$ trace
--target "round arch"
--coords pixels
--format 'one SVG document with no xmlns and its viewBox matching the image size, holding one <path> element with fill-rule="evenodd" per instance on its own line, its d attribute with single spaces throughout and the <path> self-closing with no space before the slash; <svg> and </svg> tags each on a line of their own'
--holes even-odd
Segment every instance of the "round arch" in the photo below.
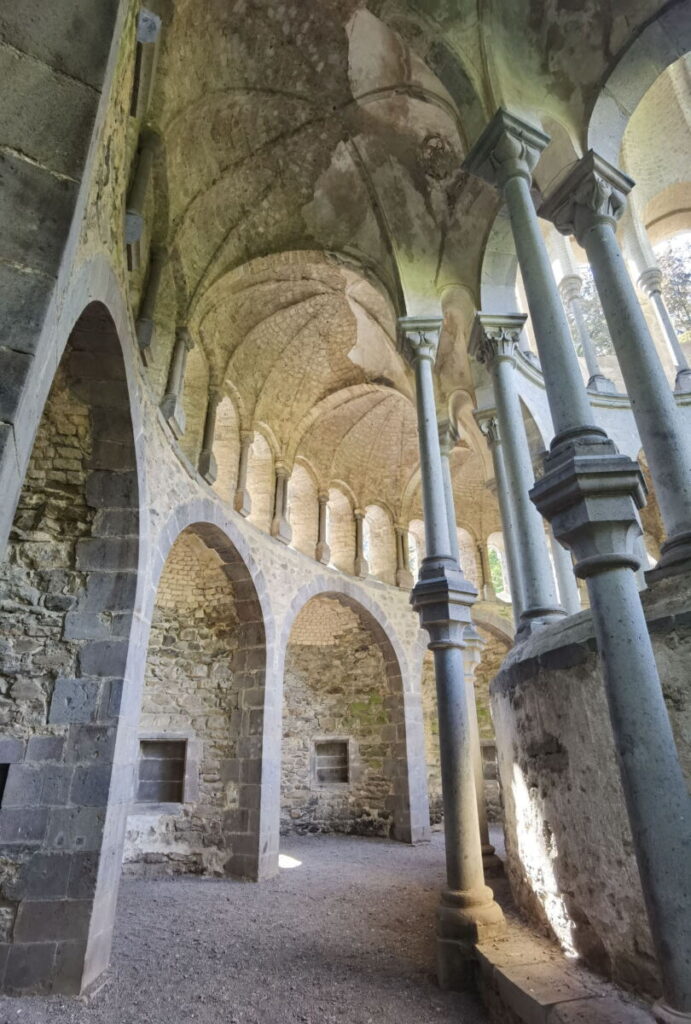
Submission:
<svg viewBox="0 0 691 1024">
<path fill-rule="evenodd" d="M 392 741 L 393 778 L 392 809 L 394 824 L 394 837 L 405 842 L 415 843 L 427 838 L 429 827 L 429 809 L 426 786 L 426 768 L 420 685 L 421 663 L 425 648 L 418 643 L 411 659 L 407 658 L 398 637 L 383 610 L 357 585 L 347 580 L 321 575 L 300 589 L 294 598 L 284 618 L 278 647 L 282 661 L 280 676 L 282 680 L 285 669 L 285 657 L 293 628 L 300 612 L 313 600 L 320 597 L 332 599 L 344 605 L 354 612 L 373 637 L 383 655 L 389 689 L 389 724 L 394 727 L 395 737 Z"/>
</svg>

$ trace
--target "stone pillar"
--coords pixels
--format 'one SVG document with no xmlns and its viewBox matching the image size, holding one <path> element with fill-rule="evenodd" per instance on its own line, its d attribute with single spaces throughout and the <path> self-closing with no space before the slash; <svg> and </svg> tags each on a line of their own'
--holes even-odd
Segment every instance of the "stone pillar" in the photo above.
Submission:
<svg viewBox="0 0 691 1024">
<path fill-rule="evenodd" d="M 155 310 L 160 287 L 164 262 L 164 254 L 161 249 L 154 247 L 150 251 L 149 272 L 146 287 L 140 307 L 135 327 L 137 339 L 142 360 L 145 365 L 149 365 L 151 353 L 155 332 Z"/>
<path fill-rule="evenodd" d="M 355 509 L 353 514 L 355 526 L 355 546 L 354 573 L 357 577 L 366 578 L 369 573 L 369 567 L 364 552 L 364 536 L 365 512 L 359 509 Z"/>
<path fill-rule="evenodd" d="M 482 578 L 482 594 L 483 600 L 490 601 L 494 601 L 496 597 L 491 575 L 491 569 L 489 561 L 489 554 L 486 541 L 477 544 L 477 548 Z"/>
<path fill-rule="evenodd" d="M 588 256 L 653 479 L 667 538 L 662 547 L 662 556 L 653 574 L 662 575 L 691 568 L 691 439 L 683 424 L 617 242 L 614 226 L 623 209 L 626 195 L 632 186 L 631 180 L 590 151 L 570 172 L 544 204 L 541 212 L 552 221 L 562 233 L 574 233 Z"/>
<path fill-rule="evenodd" d="M 194 341 L 186 327 L 177 328 L 169 371 L 166 392 L 161 404 L 161 410 L 175 436 L 178 440 L 185 433 L 185 416 L 183 403 L 184 381 L 188 354 L 194 347 Z"/>
<path fill-rule="evenodd" d="M 414 582 L 410 569 L 407 540 L 408 540 L 408 532 L 405 526 L 397 523 L 394 526 L 396 545 L 396 585 L 402 588 L 411 589 Z"/>
<path fill-rule="evenodd" d="M 552 529 L 548 526 L 547 531 L 551 548 L 560 601 L 568 615 L 575 614 L 581 610 L 581 602 L 576 579 L 573 568 L 573 562 L 569 551 L 556 540 Z"/>
<path fill-rule="evenodd" d="M 320 493 L 318 496 L 318 532 L 317 541 L 315 549 L 315 557 L 317 561 L 323 564 L 328 565 L 331 555 L 330 549 L 327 542 L 327 529 L 328 493 Z"/>
<path fill-rule="evenodd" d="M 529 491 L 533 483 L 531 458 L 515 378 L 515 354 L 519 336 L 526 318 L 523 314 L 497 316 L 479 313 L 476 318 L 468 353 L 487 367 L 492 380 L 496 404 L 496 413 L 503 442 L 504 463 L 517 534 L 521 539 L 516 551 L 521 573 L 523 604 L 517 638 L 523 639 L 539 628 L 559 619 L 564 613 L 557 600 L 542 520 L 530 500 Z"/>
<path fill-rule="evenodd" d="M 444 496 L 448 523 L 450 552 L 452 557 L 463 571 L 463 568 L 460 564 L 460 556 L 452 481 L 450 469 L 450 452 L 458 439 L 458 434 L 449 420 L 441 420 L 438 427 L 444 491 Z"/>
<path fill-rule="evenodd" d="M 144 118 L 149 108 L 155 74 L 155 70 L 161 33 L 162 22 L 160 16 L 145 8 L 141 8 L 138 15 L 136 40 L 139 45 L 136 60 L 135 80 L 130 110 L 130 116 Z M 146 60 L 143 53 L 147 54 Z"/>
<path fill-rule="evenodd" d="M 652 304 L 654 311 L 676 367 L 675 391 L 679 393 L 691 393 L 691 369 L 682 348 L 675 328 L 672 322 L 662 291 L 662 272 L 656 264 L 643 270 L 638 279 L 638 285 Z"/>
<path fill-rule="evenodd" d="M 570 241 L 554 229 L 551 235 L 551 243 L 561 271 L 558 281 L 562 300 L 573 316 L 577 334 L 577 339 L 581 347 L 588 371 L 589 377 L 587 388 L 600 393 L 615 393 L 616 389 L 614 383 L 602 374 L 593 342 L 585 318 L 582 301 L 582 288 L 583 282 L 574 263 Z"/>
<path fill-rule="evenodd" d="M 138 159 L 135 171 L 128 194 L 125 217 L 125 241 L 127 245 L 133 245 L 140 240 L 143 233 L 144 223 L 144 209 L 156 152 L 159 142 L 159 138 L 154 132 L 147 130 L 141 135 Z"/>
<path fill-rule="evenodd" d="M 691 1020 L 691 810 L 634 575 L 639 563 L 634 553 L 635 538 L 641 533 L 636 509 L 645 501 L 642 477 L 638 465 L 618 452 L 603 430 L 592 425 L 577 363 L 563 309 L 557 315 L 558 295 L 530 195 L 531 170 L 548 138 L 531 126 L 500 109 L 465 161 L 468 169 L 501 188 L 509 201 L 513 229 L 534 325 L 556 434 L 545 460 L 545 474 L 532 489 L 532 500 L 552 525 L 556 537 L 574 552 L 576 576 L 586 578 L 621 779 L 650 925 L 661 972 L 666 1005 Z"/>
<path fill-rule="evenodd" d="M 470 721 L 473 727 L 470 738 L 474 768 L 474 776 L 484 872 L 486 876 L 495 876 L 503 874 L 503 864 L 495 853 L 495 849 L 490 840 L 486 808 L 484 774 L 475 689 L 475 671 L 480 661 L 484 642 L 472 623 L 464 631 L 465 648 L 464 653 L 464 671 Z"/>
<path fill-rule="evenodd" d="M 434 654 L 445 831 L 447 889 L 442 893 L 437 922 L 438 977 L 441 987 L 461 989 L 473 985 L 473 948 L 476 943 L 503 931 L 504 917 L 484 881 L 481 838 L 479 828 L 469 710 L 464 679 L 463 652 L 465 646 L 463 631 L 470 622 L 470 607 L 477 596 L 450 553 L 448 522 L 436 414 L 432 368 L 437 349 L 440 320 L 405 318 L 399 323 L 407 341 L 407 353 L 415 368 L 422 489 L 427 553 L 411 596 L 413 607 L 419 612 L 421 625 L 429 634 L 429 647 Z"/>
<path fill-rule="evenodd" d="M 270 531 L 272 536 L 284 544 L 289 544 L 292 537 L 292 531 L 288 521 L 287 509 L 289 470 L 284 463 L 277 461 L 275 467 L 275 485 L 274 508 Z"/>
<path fill-rule="evenodd" d="M 513 508 L 511 503 L 497 418 L 493 411 L 476 412 L 476 418 L 481 429 L 486 438 L 492 456 L 496 487 L 504 540 L 504 546 L 507 562 L 514 620 L 516 628 L 519 626 L 524 605 L 523 589 Z"/>
<path fill-rule="evenodd" d="M 213 484 L 217 478 L 218 469 L 213 450 L 215 435 L 217 411 L 223 394 L 218 387 L 211 387 L 208 394 L 206 415 L 204 429 L 202 447 L 199 458 L 198 468 L 200 474 L 209 484 Z"/>
<path fill-rule="evenodd" d="M 241 431 L 240 438 L 240 447 L 238 465 L 237 480 L 233 504 L 235 511 L 245 517 L 249 516 L 251 509 L 251 499 L 247 487 L 247 478 L 250 452 L 253 440 L 253 432 Z"/>
</svg>

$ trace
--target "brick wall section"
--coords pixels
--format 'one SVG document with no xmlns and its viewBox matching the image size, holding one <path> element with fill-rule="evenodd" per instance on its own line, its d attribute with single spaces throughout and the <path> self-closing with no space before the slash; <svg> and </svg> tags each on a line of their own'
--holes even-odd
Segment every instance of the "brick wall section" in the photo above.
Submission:
<svg viewBox="0 0 691 1024">
<path fill-rule="evenodd" d="M 140 875 L 187 873 L 222 874 L 227 853 L 223 830 L 223 813 L 237 806 L 237 784 L 222 779 L 225 764 L 237 755 L 240 696 L 233 666 L 238 646 L 238 623 L 232 586 L 223 571 L 221 559 L 193 533 L 184 532 L 173 546 L 161 577 L 149 641 L 140 727 L 141 734 L 185 736 L 188 740 L 188 758 L 195 776 L 186 787 L 184 807 L 167 813 L 141 807 L 128 820 L 124 862 L 126 873 Z"/>
<path fill-rule="evenodd" d="M 390 705 L 397 702 L 397 694 L 392 694 L 384 655 L 375 637 L 352 609 L 327 597 L 313 599 L 299 615 L 293 627 L 286 658 L 283 723 L 281 827 L 283 832 L 336 832 L 388 836 L 392 830 L 395 757 Z M 311 763 L 315 738 L 348 738 L 350 750 L 350 784 L 319 786 L 311 775 Z"/>
</svg>

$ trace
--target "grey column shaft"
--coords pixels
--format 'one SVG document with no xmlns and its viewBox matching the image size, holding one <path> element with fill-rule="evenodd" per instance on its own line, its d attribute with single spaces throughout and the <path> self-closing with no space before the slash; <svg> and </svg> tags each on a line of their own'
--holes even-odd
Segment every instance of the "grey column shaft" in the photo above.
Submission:
<svg viewBox="0 0 691 1024">
<path fill-rule="evenodd" d="M 590 377 L 603 375 L 599 365 L 590 333 L 586 324 L 581 295 L 574 295 L 568 300 L 577 330 L 579 340 Z"/>
<path fill-rule="evenodd" d="M 587 578 L 587 582 L 599 650 L 607 652 L 604 675 L 615 745 L 649 920 L 656 940 L 659 966 L 665 991 L 676 1010 L 691 1011 L 691 798 L 682 772 L 650 642 L 640 643 L 649 633 L 631 570 L 617 569 Z"/>
<path fill-rule="evenodd" d="M 460 565 L 460 554 L 456 521 L 449 456 L 442 451 L 442 469 L 444 489 L 444 495 L 447 513 L 447 522 L 449 534 L 449 542 L 452 557 L 459 566 L 463 569 Z"/>
<path fill-rule="evenodd" d="M 515 626 L 519 625 L 524 605 L 523 587 L 520 563 L 517 552 L 518 542 L 509 493 L 501 441 L 497 428 L 493 437 L 487 437 L 491 451 L 504 541 L 504 548 L 508 566 L 509 582 Z"/>
<path fill-rule="evenodd" d="M 426 551 L 428 556 L 433 553 L 440 556 L 452 557 L 448 526 L 448 517 L 444 484 L 444 476 L 439 441 L 431 363 L 428 359 L 421 357 L 415 361 L 416 390 L 418 407 L 418 432 L 421 461 L 421 477 L 423 497 Z"/>
<path fill-rule="evenodd" d="M 589 258 L 638 429 L 654 483 L 660 509 L 668 538 L 691 531 L 691 446 L 687 432 L 682 425 L 677 406 L 668 383 L 627 271 L 611 224 L 600 222 L 593 225 L 580 236 Z"/>
<path fill-rule="evenodd" d="M 512 230 L 534 331 L 537 339 L 540 361 L 544 377 L 560 383 L 559 387 L 548 390 L 548 399 L 554 428 L 557 435 L 580 429 L 583 424 L 590 424 L 593 418 L 573 346 L 569 327 L 553 274 L 526 178 L 521 175 L 507 179 L 503 189 L 509 210 Z"/>
<path fill-rule="evenodd" d="M 215 436 L 218 405 L 221 397 L 220 391 L 216 388 L 211 388 L 208 395 L 207 408 L 204 427 L 202 447 L 199 459 L 199 472 L 208 483 L 213 484 L 217 477 L 217 466 L 213 451 Z"/>
<path fill-rule="evenodd" d="M 316 559 L 323 564 L 328 564 L 330 557 L 330 551 L 327 542 L 327 524 L 328 494 L 318 494 L 318 510 L 317 541 L 315 552 Z"/>
<path fill-rule="evenodd" d="M 650 292 L 650 298 L 664 337 L 667 342 L 676 365 L 678 369 L 689 369 L 689 365 L 680 343 L 678 336 L 671 319 L 664 297 L 658 288 Z"/>
<path fill-rule="evenodd" d="M 179 400 L 182 395 L 187 360 L 188 348 L 188 344 L 181 330 L 176 335 L 167 383 L 166 394 L 174 396 Z"/>
<path fill-rule="evenodd" d="M 146 364 L 154 338 L 155 324 L 155 310 L 161 283 L 164 260 L 163 252 L 157 248 L 153 248 L 150 253 L 149 274 L 136 323 L 136 334 L 141 353 Z"/>
<path fill-rule="evenodd" d="M 508 489 L 513 508 L 516 531 L 521 540 L 516 555 L 520 565 L 523 605 L 521 616 L 522 623 L 559 614 L 559 604 L 555 591 L 542 520 L 530 499 L 529 492 L 534 481 L 528 443 L 515 382 L 515 371 L 513 361 L 502 357 L 495 357 L 490 366 L 495 395 L 497 417 L 502 440 Z"/>
<path fill-rule="evenodd" d="M 355 547 L 354 570 L 355 575 L 363 578 L 367 576 L 369 572 L 369 566 L 364 554 L 364 531 L 365 513 L 357 508 L 354 512 L 355 532 Z"/>
<path fill-rule="evenodd" d="M 125 239 L 128 246 L 140 240 L 143 231 L 144 223 L 144 210 L 154 159 L 158 138 L 153 132 L 148 131 L 143 133 L 137 163 L 127 199 L 125 226 Z"/>
<path fill-rule="evenodd" d="M 252 433 L 242 432 L 240 438 L 240 449 L 238 459 L 237 483 L 234 498 L 234 509 L 244 516 L 249 516 L 251 509 L 251 501 L 247 489 L 247 480 L 250 452 L 253 439 Z"/>
<path fill-rule="evenodd" d="M 548 527 L 549 536 L 561 604 L 569 615 L 575 614 L 581 610 L 581 603 L 571 555 L 556 539 L 550 527 Z"/>
</svg>

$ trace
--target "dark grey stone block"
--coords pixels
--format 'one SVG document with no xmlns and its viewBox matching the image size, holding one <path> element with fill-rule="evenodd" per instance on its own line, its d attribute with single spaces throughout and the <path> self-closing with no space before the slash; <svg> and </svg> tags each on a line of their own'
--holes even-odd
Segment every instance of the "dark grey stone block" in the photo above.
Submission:
<svg viewBox="0 0 691 1024">
<path fill-rule="evenodd" d="M 50 772 L 44 776 L 43 786 L 41 796 L 41 805 L 48 807 L 62 807 L 68 803 L 74 769 L 74 765 L 51 765 Z"/>
<path fill-rule="evenodd" d="M 41 841 L 46 832 L 48 812 L 46 808 L 24 808 L 20 809 L 10 808 L 2 808 L 0 812 L 0 843 L 32 843 Z"/>
<path fill-rule="evenodd" d="M 65 678 L 58 678 L 55 683 L 49 714 L 49 720 L 50 724 L 73 723 L 87 723 L 97 720 L 101 696 L 102 683 L 92 680 Z"/>
<path fill-rule="evenodd" d="M 24 756 L 26 741 L 22 739 L 10 737 L 0 737 L 0 764 L 11 764 L 22 760 Z"/>
<path fill-rule="evenodd" d="M 116 640 L 112 641 L 97 641 L 84 646 L 81 651 L 79 657 L 81 671 L 86 675 L 96 675 L 122 677 L 127 663 L 128 645 L 126 641 Z"/>
<path fill-rule="evenodd" d="M 34 736 L 29 739 L 27 750 L 27 761 L 58 761 L 61 759 L 65 742 L 65 736 Z"/>
<path fill-rule="evenodd" d="M 14 881 L 5 884 L 4 889 L 6 897 L 12 900 L 37 899 L 57 899 L 66 897 L 71 866 L 71 854 L 55 853 L 46 854 L 37 852 L 23 863 Z"/>
<path fill-rule="evenodd" d="M 96 508 L 104 508 L 131 509 L 137 506 L 138 500 L 138 482 L 136 472 L 131 471 L 117 472 L 110 470 L 97 470 L 90 474 L 86 483 L 86 496 L 88 504 Z"/>
<path fill-rule="evenodd" d="M 80 762 L 99 761 L 103 763 L 112 763 L 116 739 L 116 730 L 114 726 L 72 725 L 70 729 L 65 756 L 65 760 L 71 762 Z"/>
<path fill-rule="evenodd" d="M 72 803 L 79 806 L 106 806 L 108 801 L 108 795 L 110 787 L 111 771 L 111 765 L 105 767 L 94 765 L 87 768 L 79 766 L 75 771 L 71 789 L 70 798 Z"/>
<path fill-rule="evenodd" d="M 5 991 L 11 993 L 27 991 L 47 990 L 50 986 L 54 962 L 56 946 L 54 942 L 37 942 L 23 943 L 15 942 L 9 949 L 5 974 Z"/>
<path fill-rule="evenodd" d="M 88 852 L 101 850 L 106 811 L 105 807 L 83 806 L 70 808 L 57 808 L 50 811 L 46 830 L 45 849 Z"/>
<path fill-rule="evenodd" d="M 77 541 L 77 548 L 76 567 L 81 570 L 110 570 L 117 571 L 136 570 L 138 565 L 138 541 L 134 538 L 116 538 L 88 537 Z"/>
<path fill-rule="evenodd" d="M 70 871 L 67 894 L 71 899 L 87 899 L 92 898 L 95 892 L 100 857 L 98 852 L 94 851 L 73 853 L 69 857 L 70 863 Z"/>
<path fill-rule="evenodd" d="M 10 765 L 4 790 L 2 804 L 3 808 L 11 808 L 15 807 L 26 808 L 34 807 L 40 804 L 43 784 L 43 771 L 39 768 L 25 762 Z"/>
<path fill-rule="evenodd" d="M 86 941 L 93 904 L 91 900 L 25 900 L 19 907 L 13 935 L 16 943 L 74 940 Z"/>
</svg>

